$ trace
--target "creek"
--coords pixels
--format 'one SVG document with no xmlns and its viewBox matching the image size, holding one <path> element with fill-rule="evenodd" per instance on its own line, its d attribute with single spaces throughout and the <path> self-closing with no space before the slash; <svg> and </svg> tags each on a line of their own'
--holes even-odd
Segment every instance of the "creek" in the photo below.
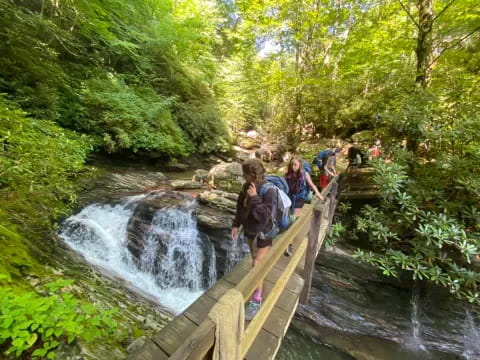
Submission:
<svg viewBox="0 0 480 360">
<path fill-rule="evenodd" d="M 454 299 L 440 289 L 427 285 L 416 285 L 407 279 L 396 280 L 384 277 L 376 269 L 357 263 L 351 256 L 351 251 L 355 246 L 344 241 L 333 248 L 323 250 L 317 259 L 310 303 L 306 306 L 300 306 L 278 354 L 278 359 L 381 360 L 439 359 L 443 360 L 464 359 L 469 360 L 480 359 L 479 310 Z M 174 314 L 180 313 L 235 265 L 248 250 L 246 244 L 230 244 L 228 222 L 223 229 L 209 228 L 198 222 L 198 202 L 192 195 L 171 191 L 153 191 L 88 205 L 64 221 L 58 235 L 69 248 L 82 256 L 87 262 L 136 287 L 139 294 L 146 294 L 152 306 L 159 305 Z"/>
</svg>

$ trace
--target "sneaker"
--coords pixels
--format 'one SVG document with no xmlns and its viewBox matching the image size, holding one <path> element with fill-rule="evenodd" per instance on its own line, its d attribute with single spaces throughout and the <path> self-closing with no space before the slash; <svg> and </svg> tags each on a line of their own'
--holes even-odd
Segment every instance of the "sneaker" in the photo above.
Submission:
<svg viewBox="0 0 480 360">
<path fill-rule="evenodd" d="M 285 256 L 290 257 L 292 255 L 293 251 L 293 245 L 291 244 L 290 243 L 284 253 Z"/>
<path fill-rule="evenodd" d="M 260 299 L 260 302 L 257 302 L 253 299 L 252 299 L 247 303 L 245 311 L 245 320 L 250 321 L 251 321 L 258 311 L 260 309 L 262 301 Z"/>
</svg>

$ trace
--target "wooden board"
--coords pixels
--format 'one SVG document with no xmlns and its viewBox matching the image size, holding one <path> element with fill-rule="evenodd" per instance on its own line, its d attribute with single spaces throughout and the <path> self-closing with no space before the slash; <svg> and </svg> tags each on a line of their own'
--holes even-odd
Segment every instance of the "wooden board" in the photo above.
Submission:
<svg viewBox="0 0 480 360">
<path fill-rule="evenodd" d="M 289 302 L 290 306 L 285 309 L 282 306 L 281 310 L 278 305 L 273 309 L 264 326 L 257 336 L 245 358 L 249 360 L 266 359 L 274 359 L 280 347 L 283 337 L 287 331 L 298 304 L 298 296 L 296 293 L 293 297 L 293 301 Z M 289 289 L 285 289 L 281 296 L 281 298 L 295 294 Z"/>
<path fill-rule="evenodd" d="M 183 312 L 183 315 L 191 320 L 198 325 L 200 325 L 202 321 L 206 318 L 208 313 L 216 302 L 216 300 L 212 298 L 205 294 L 197 299 L 194 303 Z"/>
<path fill-rule="evenodd" d="M 168 355 L 164 352 L 151 340 L 147 339 L 141 349 L 128 357 L 129 360 L 161 360 L 168 359 Z"/>
<path fill-rule="evenodd" d="M 188 337 L 199 326 L 183 314 L 176 317 L 169 323 L 158 333 L 152 337 L 152 341 L 158 345 L 163 351 L 169 355 L 173 354 L 175 351 Z"/>
</svg>

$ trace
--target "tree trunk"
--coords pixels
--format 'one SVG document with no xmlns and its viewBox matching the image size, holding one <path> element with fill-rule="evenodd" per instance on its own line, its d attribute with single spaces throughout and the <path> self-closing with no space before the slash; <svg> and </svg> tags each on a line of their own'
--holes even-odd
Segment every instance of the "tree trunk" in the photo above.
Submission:
<svg viewBox="0 0 480 360">
<path fill-rule="evenodd" d="M 433 28 L 434 19 L 433 0 L 418 0 L 419 19 L 418 24 L 419 29 L 418 33 L 416 53 L 417 59 L 417 69 L 416 82 L 423 87 L 427 87 L 431 81 L 432 53 L 433 45 L 432 26 Z"/>
</svg>

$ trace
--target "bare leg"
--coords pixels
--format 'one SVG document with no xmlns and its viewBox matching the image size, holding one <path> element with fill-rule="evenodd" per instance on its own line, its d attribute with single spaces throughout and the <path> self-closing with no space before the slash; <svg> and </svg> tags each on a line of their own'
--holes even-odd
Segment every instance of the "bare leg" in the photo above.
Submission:
<svg viewBox="0 0 480 360">
<path fill-rule="evenodd" d="M 267 246 L 267 247 L 255 249 L 257 250 L 256 255 L 253 259 L 252 265 L 253 267 L 257 265 L 265 257 L 269 250 L 270 250 L 271 246 Z M 258 287 L 254 293 L 254 297 L 261 299 L 263 291 L 263 281 Z"/>
</svg>

